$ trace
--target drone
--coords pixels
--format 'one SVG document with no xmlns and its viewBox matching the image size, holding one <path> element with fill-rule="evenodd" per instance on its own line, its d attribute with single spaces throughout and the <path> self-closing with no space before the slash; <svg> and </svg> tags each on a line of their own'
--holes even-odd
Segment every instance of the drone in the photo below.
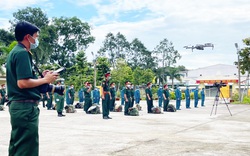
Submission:
<svg viewBox="0 0 250 156">
<path fill-rule="evenodd" d="M 214 48 L 214 44 L 210 43 L 207 43 L 203 44 L 198 44 L 194 46 L 184 46 L 184 48 L 188 49 L 192 49 L 192 51 L 193 53 L 193 49 L 202 50 L 204 50 L 204 47 L 212 47 L 212 51 Z"/>
</svg>

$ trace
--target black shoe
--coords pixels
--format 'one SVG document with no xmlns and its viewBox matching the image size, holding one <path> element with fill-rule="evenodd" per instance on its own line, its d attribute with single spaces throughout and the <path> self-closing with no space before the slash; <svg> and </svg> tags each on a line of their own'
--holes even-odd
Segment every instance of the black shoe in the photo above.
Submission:
<svg viewBox="0 0 250 156">
<path fill-rule="evenodd" d="M 106 116 L 104 116 L 103 119 L 110 119 Z"/>
<path fill-rule="evenodd" d="M 108 116 L 107 118 L 109 119 L 113 119 L 112 118 Z"/>
<path fill-rule="evenodd" d="M 187 107 L 186 109 L 191 109 L 191 107 Z"/>
<path fill-rule="evenodd" d="M 63 117 L 67 115 L 61 114 Z"/>
<path fill-rule="evenodd" d="M 198 108 L 196 105 L 195 108 Z"/>
</svg>

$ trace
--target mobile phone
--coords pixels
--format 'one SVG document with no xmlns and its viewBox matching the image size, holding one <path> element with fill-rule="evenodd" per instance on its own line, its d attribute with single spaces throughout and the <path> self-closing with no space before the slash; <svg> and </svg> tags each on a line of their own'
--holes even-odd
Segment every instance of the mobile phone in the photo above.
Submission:
<svg viewBox="0 0 250 156">
<path fill-rule="evenodd" d="M 54 71 L 52 72 L 54 73 L 58 73 L 59 74 L 65 70 L 65 67 L 62 67 Z"/>
</svg>

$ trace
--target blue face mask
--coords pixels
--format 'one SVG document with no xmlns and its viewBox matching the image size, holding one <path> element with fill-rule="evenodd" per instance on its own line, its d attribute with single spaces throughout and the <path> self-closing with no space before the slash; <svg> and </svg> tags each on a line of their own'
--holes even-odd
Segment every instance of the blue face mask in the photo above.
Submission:
<svg viewBox="0 0 250 156">
<path fill-rule="evenodd" d="M 39 43 L 39 40 L 37 38 L 35 39 L 31 36 L 35 41 L 35 43 L 31 43 L 29 40 L 30 44 L 30 49 L 34 49 L 38 47 Z"/>
</svg>

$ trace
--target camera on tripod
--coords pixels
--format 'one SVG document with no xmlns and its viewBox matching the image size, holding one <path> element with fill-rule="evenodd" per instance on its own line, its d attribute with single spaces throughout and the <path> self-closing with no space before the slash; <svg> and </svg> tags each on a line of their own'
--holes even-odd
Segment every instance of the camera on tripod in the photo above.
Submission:
<svg viewBox="0 0 250 156">
<path fill-rule="evenodd" d="M 227 86 L 227 84 L 226 83 L 222 83 L 222 81 L 219 83 L 216 82 L 212 85 L 215 87 L 219 88 Z"/>
</svg>

